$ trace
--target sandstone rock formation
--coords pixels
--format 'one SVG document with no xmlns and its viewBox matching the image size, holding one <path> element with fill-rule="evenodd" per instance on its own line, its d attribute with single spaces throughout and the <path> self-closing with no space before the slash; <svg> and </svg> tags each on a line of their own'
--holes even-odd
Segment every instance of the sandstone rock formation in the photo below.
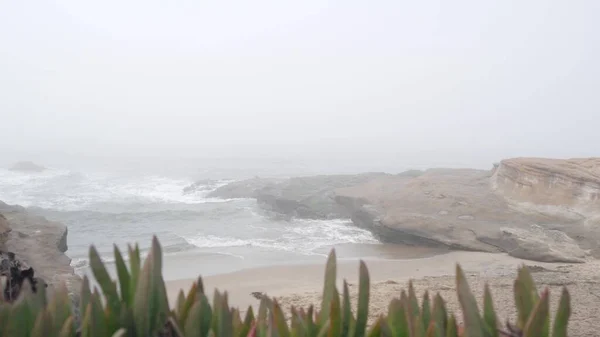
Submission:
<svg viewBox="0 0 600 337">
<path fill-rule="evenodd" d="M 598 163 L 596 159 L 566 161 L 525 158 L 503 160 L 493 171 L 448 169 L 433 169 L 416 178 L 396 177 L 371 181 L 365 184 L 337 191 L 337 200 L 352 210 L 354 223 L 371 230 L 384 241 L 411 244 L 443 245 L 450 248 L 459 249 L 505 252 L 516 257 L 548 262 L 582 262 L 588 253 L 592 254 L 598 250 L 600 239 L 598 215 L 598 200 L 595 196 L 600 179 L 593 173 Z"/>
<path fill-rule="evenodd" d="M 46 168 L 30 161 L 22 161 L 14 164 L 9 170 L 13 171 L 28 172 L 33 172 L 37 173 L 38 172 L 42 172 L 46 170 Z"/>
<path fill-rule="evenodd" d="M 455 169 L 432 169 L 424 171 L 408 171 L 399 175 L 373 174 L 292 178 L 275 182 L 260 179 L 238 182 L 216 190 L 213 197 L 255 197 L 261 206 L 286 215 L 310 218 L 350 217 L 356 225 L 371 230 L 381 241 L 414 245 L 441 246 L 453 249 L 502 252 L 521 258 L 549 262 L 582 262 L 588 256 L 600 257 L 600 158 L 561 160 L 557 159 L 515 158 L 501 161 L 491 170 Z"/>
<path fill-rule="evenodd" d="M 67 228 L 61 224 L 49 221 L 45 218 L 29 214 L 23 207 L 10 205 L 0 202 L 0 233 L 3 226 L 9 226 L 10 230 L 4 234 L 0 240 L 0 249 L 4 252 L 12 252 L 21 265 L 33 267 L 36 277 L 44 280 L 49 286 L 49 295 L 54 287 L 64 282 L 76 307 L 79 302 L 78 298 L 81 284 L 81 278 L 75 274 L 73 269 L 70 265 L 70 258 L 63 253 L 67 250 L 66 240 Z"/>
</svg>

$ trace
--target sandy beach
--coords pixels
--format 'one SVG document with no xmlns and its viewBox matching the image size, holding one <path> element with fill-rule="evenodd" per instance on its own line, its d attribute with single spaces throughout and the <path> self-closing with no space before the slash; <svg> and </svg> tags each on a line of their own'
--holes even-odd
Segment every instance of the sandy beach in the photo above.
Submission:
<svg viewBox="0 0 600 337">
<path fill-rule="evenodd" d="M 539 288 L 549 287 L 551 294 L 551 311 L 555 308 L 562 286 L 566 286 L 572 295 L 572 314 L 569 328 L 570 336 L 596 336 L 600 325 L 597 319 L 600 315 L 600 262 L 592 261 L 582 264 L 562 264 L 527 261 L 500 254 L 456 251 L 428 257 L 398 260 L 384 259 L 365 259 L 370 273 L 372 286 L 370 308 L 370 321 L 386 311 L 390 299 L 400 295 L 401 289 L 406 288 L 409 279 L 413 279 L 417 291 L 420 297 L 426 289 L 431 293 L 439 292 L 447 301 L 449 309 L 460 314 L 454 286 L 455 264 L 460 263 L 467 275 L 472 289 L 481 303 L 484 283 L 490 283 L 497 312 L 501 321 L 508 319 L 514 322 L 515 313 L 512 287 L 517 268 L 523 263 L 529 266 L 535 266 L 533 276 Z M 318 263 L 287 266 L 283 265 L 253 268 L 211 276 L 204 278 L 205 287 L 211 295 L 215 288 L 228 291 L 231 305 L 244 312 L 248 306 L 258 307 L 259 301 L 252 296 L 250 292 L 262 292 L 278 299 L 287 310 L 291 305 L 306 307 L 311 304 L 320 303 L 325 263 Z M 358 259 L 338 259 L 338 285 L 340 289 L 345 278 L 351 285 L 350 290 L 354 306 L 356 302 L 358 271 Z M 167 281 L 167 290 L 172 306 L 180 289 L 188 289 L 195 279 Z"/>
</svg>

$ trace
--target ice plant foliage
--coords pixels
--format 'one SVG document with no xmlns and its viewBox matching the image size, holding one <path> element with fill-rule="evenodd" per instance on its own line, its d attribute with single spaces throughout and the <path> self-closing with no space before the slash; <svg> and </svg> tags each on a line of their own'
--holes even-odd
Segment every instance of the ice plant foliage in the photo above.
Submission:
<svg viewBox="0 0 600 337">
<path fill-rule="evenodd" d="M 369 271 L 363 261 L 359 266 L 359 284 L 357 309 L 353 312 L 348 286 L 345 280 L 341 294 L 336 286 L 336 254 L 332 249 L 326 264 L 322 302 L 317 307 L 295 308 L 286 316 L 277 300 L 262 295 L 257 313 L 250 306 L 243 317 L 239 310 L 229 305 L 227 292 L 215 291 L 210 302 L 200 277 L 187 292 L 180 291 L 174 308 L 170 308 L 162 273 L 162 255 L 160 243 L 155 236 L 150 252 L 142 264 L 139 247 L 128 247 L 128 264 L 116 246 L 114 250 L 118 280 L 111 279 L 95 247 L 90 247 L 90 264 L 95 278 L 101 289 L 90 289 L 89 279 L 84 278 L 79 305 L 81 316 L 80 323 L 76 323 L 66 286 L 59 287 L 48 301 L 44 286 L 34 292 L 26 281 L 17 301 L 0 300 L 0 337 L 157 337 L 161 336 L 182 337 L 212 336 L 217 337 L 307 337 L 311 336 L 346 337 L 378 336 L 393 337 L 566 337 L 570 310 L 569 292 L 563 288 L 557 310 L 552 316 L 549 310 L 549 293 L 548 288 L 539 293 L 526 266 L 520 267 L 514 285 L 514 297 L 518 314 L 514 323 L 501 324 L 495 312 L 490 288 L 486 285 L 481 311 L 460 266 L 456 265 L 456 290 L 462 311 L 464 325 L 458 326 L 455 315 L 447 311 L 444 299 L 438 294 L 425 293 L 422 299 L 417 298 L 412 282 L 389 302 L 387 314 L 380 316 L 371 326 L 367 325 L 370 291 Z M 5 292 L 1 283 L 0 294 Z"/>
</svg>

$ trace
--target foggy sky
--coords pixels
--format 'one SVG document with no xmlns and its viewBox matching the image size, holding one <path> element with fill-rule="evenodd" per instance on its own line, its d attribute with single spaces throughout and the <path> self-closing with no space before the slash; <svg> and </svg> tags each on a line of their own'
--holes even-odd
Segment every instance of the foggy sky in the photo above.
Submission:
<svg viewBox="0 0 600 337">
<path fill-rule="evenodd" d="M 491 162 L 505 157 L 524 156 L 580 157 L 598 155 L 600 140 L 600 52 L 600 1 L 324 1 L 183 1 L 84 1 L 78 0 L 32 1 L 0 0 L 0 153 L 14 157 L 44 153 L 106 155 L 199 156 L 317 156 L 335 159 L 333 154 L 358 161 L 388 158 L 434 162 L 441 159 L 463 163 Z"/>
</svg>

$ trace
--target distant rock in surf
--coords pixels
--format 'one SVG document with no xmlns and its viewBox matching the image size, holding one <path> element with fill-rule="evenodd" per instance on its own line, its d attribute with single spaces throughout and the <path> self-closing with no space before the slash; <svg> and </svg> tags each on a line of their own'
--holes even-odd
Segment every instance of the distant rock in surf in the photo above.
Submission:
<svg viewBox="0 0 600 337">
<path fill-rule="evenodd" d="M 15 163 L 9 170 L 13 171 L 26 172 L 42 172 L 46 170 L 46 168 L 40 165 L 34 163 L 30 161 L 22 161 Z"/>
</svg>

